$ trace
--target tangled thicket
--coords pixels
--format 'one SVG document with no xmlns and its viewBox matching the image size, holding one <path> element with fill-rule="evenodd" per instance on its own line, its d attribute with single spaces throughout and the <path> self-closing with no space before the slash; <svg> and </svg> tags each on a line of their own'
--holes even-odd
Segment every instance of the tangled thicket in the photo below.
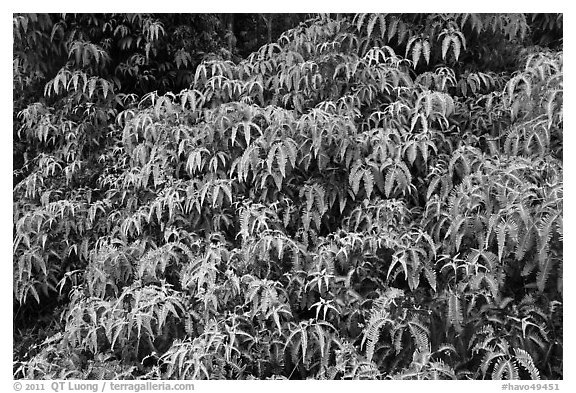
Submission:
<svg viewBox="0 0 576 393">
<path fill-rule="evenodd" d="M 233 32 L 213 22 L 217 15 L 14 15 L 14 186 L 13 190 L 14 371 L 15 378 L 238 379 L 256 378 L 381 379 L 562 379 L 562 196 L 563 96 L 562 15 L 543 14 L 362 14 L 316 16 L 281 34 L 252 53 L 241 60 Z M 253 39 L 265 43 L 265 32 Z"/>
</svg>

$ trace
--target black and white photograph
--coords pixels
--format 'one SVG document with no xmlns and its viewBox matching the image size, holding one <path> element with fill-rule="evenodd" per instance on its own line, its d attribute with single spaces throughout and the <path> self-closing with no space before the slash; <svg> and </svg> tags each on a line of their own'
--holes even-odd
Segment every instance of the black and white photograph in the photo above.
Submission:
<svg viewBox="0 0 576 393">
<path fill-rule="evenodd" d="M 390 13 L 226 12 L 217 13 L 13 13 L 12 199 L 13 275 L 12 384 L 15 390 L 90 391 L 94 381 L 108 381 L 107 391 L 131 382 L 150 392 L 177 382 L 181 391 L 194 391 L 194 380 L 379 380 L 383 390 L 389 380 L 500 381 L 494 389 L 556 391 L 565 376 L 564 360 L 563 221 L 563 13 Z M 370 8 L 385 12 L 385 3 Z"/>
</svg>

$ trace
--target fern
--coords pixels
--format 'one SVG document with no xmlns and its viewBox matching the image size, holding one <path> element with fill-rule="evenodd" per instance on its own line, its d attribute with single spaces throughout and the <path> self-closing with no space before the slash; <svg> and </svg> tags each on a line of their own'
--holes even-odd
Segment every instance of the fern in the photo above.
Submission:
<svg viewBox="0 0 576 393">
<path fill-rule="evenodd" d="M 14 150 L 13 221 L 14 376 L 18 378 L 261 379 L 558 379 L 562 377 L 563 215 L 563 87 L 562 16 L 522 14 L 274 14 L 13 14 Z"/>
<path fill-rule="evenodd" d="M 370 314 L 370 318 L 364 332 L 364 335 L 362 341 L 362 345 L 366 344 L 366 356 L 368 361 L 372 361 L 374 354 L 375 347 L 380 335 L 380 331 L 386 323 L 393 322 L 390 318 L 390 313 L 387 309 L 394 300 L 395 299 L 403 295 L 402 291 L 397 290 L 392 288 L 376 304 Z"/>
<path fill-rule="evenodd" d="M 448 301 L 447 318 L 450 324 L 455 327 L 457 331 L 461 331 L 464 319 L 461 306 L 460 301 L 458 294 L 451 292 L 448 297 Z"/>
<path fill-rule="evenodd" d="M 534 364 L 531 356 L 524 350 L 519 348 L 515 348 L 514 351 L 515 355 L 515 359 L 524 369 L 530 373 L 531 379 L 536 380 L 540 380 L 540 375 L 539 371 Z"/>
</svg>

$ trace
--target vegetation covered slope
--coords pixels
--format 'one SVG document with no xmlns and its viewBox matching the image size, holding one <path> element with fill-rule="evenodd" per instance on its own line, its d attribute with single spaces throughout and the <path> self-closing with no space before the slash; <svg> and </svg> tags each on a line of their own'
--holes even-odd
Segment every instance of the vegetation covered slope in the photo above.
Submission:
<svg viewBox="0 0 576 393">
<path fill-rule="evenodd" d="M 250 378 L 387 379 L 562 379 L 562 185 L 563 75 L 561 15 L 493 14 L 320 15 L 285 32 L 242 60 L 230 50 L 205 55 L 195 64 L 191 54 L 231 45 L 231 31 L 221 27 L 222 41 L 193 41 L 198 35 L 167 36 L 168 23 L 177 16 L 108 15 L 14 16 L 15 164 L 14 183 L 14 375 L 18 378 L 108 378 L 243 379 Z M 262 42 L 271 40 L 267 29 Z"/>
</svg>

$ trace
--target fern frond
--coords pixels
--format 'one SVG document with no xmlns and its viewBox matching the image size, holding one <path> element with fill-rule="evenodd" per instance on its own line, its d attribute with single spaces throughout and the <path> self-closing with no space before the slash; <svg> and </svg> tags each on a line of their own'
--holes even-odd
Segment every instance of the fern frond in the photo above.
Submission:
<svg viewBox="0 0 576 393">
<path fill-rule="evenodd" d="M 510 380 L 518 380 L 519 378 L 517 366 L 515 364 L 511 359 L 507 359 L 502 357 L 497 360 L 492 373 L 492 380 L 503 380 L 501 379 Z"/>
<path fill-rule="evenodd" d="M 429 329 L 417 318 L 413 318 L 408 324 L 411 336 L 413 338 L 417 348 L 421 351 L 426 351 L 430 349 L 429 335 L 430 333 Z"/>
<path fill-rule="evenodd" d="M 450 292 L 448 299 L 448 313 L 447 318 L 451 325 L 455 327 L 458 332 L 462 329 L 463 318 L 462 311 L 458 294 L 455 292 Z"/>
<path fill-rule="evenodd" d="M 514 348 L 515 360 L 523 367 L 528 371 L 532 380 L 541 380 L 539 371 L 536 367 L 532 358 L 529 353 L 524 350 L 520 348 Z"/>
<path fill-rule="evenodd" d="M 380 331 L 385 324 L 390 321 L 389 316 L 389 311 L 382 309 L 372 312 L 366 328 L 365 329 L 363 338 L 361 344 L 363 347 L 366 342 L 366 357 L 368 361 L 372 361 L 376 344 L 379 339 Z"/>
</svg>

